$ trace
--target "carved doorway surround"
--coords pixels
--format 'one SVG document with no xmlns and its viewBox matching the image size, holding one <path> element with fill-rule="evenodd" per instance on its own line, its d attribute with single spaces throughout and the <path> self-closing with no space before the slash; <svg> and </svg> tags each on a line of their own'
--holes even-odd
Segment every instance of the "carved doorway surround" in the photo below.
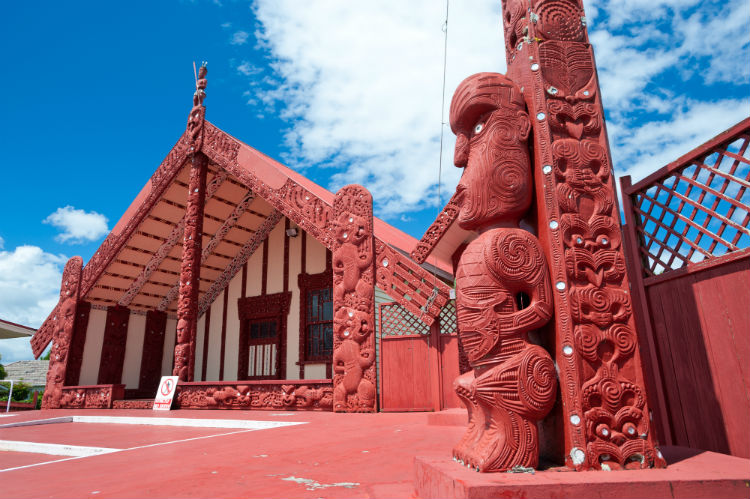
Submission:
<svg viewBox="0 0 750 499">
<path fill-rule="evenodd" d="M 238 367 L 237 380 L 284 379 L 286 375 L 285 370 L 285 358 L 287 331 L 287 320 L 292 292 L 285 292 L 238 299 L 238 309 L 240 321 L 240 333 L 238 355 Z"/>
</svg>

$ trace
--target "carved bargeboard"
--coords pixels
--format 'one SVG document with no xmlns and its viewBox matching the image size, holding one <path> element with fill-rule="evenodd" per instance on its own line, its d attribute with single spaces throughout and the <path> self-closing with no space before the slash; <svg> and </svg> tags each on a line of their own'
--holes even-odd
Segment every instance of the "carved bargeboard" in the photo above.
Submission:
<svg viewBox="0 0 750 499">
<path fill-rule="evenodd" d="M 81 286 L 83 262 L 82 257 L 73 257 L 67 262 L 63 271 L 59 302 L 52 327 L 52 347 L 50 353 L 50 358 L 42 404 L 42 409 L 50 409 L 59 408 L 63 394 L 62 390 L 65 383 L 69 352 L 76 320 L 76 310 Z"/>
</svg>

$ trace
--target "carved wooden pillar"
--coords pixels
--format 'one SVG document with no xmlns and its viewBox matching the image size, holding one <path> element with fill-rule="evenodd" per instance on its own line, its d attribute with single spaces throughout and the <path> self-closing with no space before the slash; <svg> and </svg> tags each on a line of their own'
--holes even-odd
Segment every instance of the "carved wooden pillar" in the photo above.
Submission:
<svg viewBox="0 0 750 499">
<path fill-rule="evenodd" d="M 79 297 L 83 260 L 79 257 L 73 257 L 67 262 L 63 272 L 58 311 L 55 322 L 52 346 L 45 390 L 42 405 L 42 409 L 50 409 L 59 408 L 62 395 L 62 388 L 66 379 L 66 372 L 70 345 L 74 330 L 77 304 Z"/>
<path fill-rule="evenodd" d="M 332 225 L 334 236 L 332 261 L 333 273 L 334 340 L 333 363 L 334 412 L 374 412 L 376 408 L 375 350 L 374 337 L 374 253 L 372 196 L 364 187 L 357 185 L 348 185 L 337 192 L 334 202 L 334 218 Z"/>
<path fill-rule="evenodd" d="M 198 307 L 200 272 L 202 249 L 202 233 L 206 184 L 208 165 L 208 159 L 203 153 L 195 153 L 192 157 L 185 220 L 177 316 L 178 321 L 174 354 L 174 364 L 173 375 L 179 376 L 180 381 L 192 381 L 194 377 L 195 347 L 198 317 Z"/>
<path fill-rule="evenodd" d="M 127 339 L 128 326 L 130 315 L 130 309 L 126 307 L 116 306 L 110 306 L 107 310 L 105 329 L 97 381 L 97 384 L 121 384 Z"/>
<path fill-rule="evenodd" d="M 580 0 L 502 0 L 509 77 L 522 89 L 533 125 L 535 184 L 536 188 L 539 237 L 550 265 L 556 322 L 555 357 L 560 379 L 566 465 L 580 470 L 660 467 L 665 465 L 650 427 L 648 406 L 621 240 L 621 231 L 611 162 L 593 53 L 587 37 L 586 20 Z"/>
<path fill-rule="evenodd" d="M 88 323 L 91 307 L 91 303 L 84 301 L 79 301 L 76 310 L 76 315 L 66 371 L 66 386 L 75 386 L 79 384 L 80 372 L 82 363 Z"/>
<path fill-rule="evenodd" d="M 163 352 L 167 318 L 167 313 L 153 310 L 149 310 L 146 316 L 146 320 L 141 363 L 139 381 L 139 390 L 144 397 L 151 396 L 156 392 L 160 379 Z"/>
</svg>

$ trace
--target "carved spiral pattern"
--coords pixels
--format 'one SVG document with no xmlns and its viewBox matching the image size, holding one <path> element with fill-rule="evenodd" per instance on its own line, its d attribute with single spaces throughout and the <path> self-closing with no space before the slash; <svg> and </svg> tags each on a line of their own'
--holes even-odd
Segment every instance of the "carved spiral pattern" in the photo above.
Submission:
<svg viewBox="0 0 750 499">
<path fill-rule="evenodd" d="M 563 41 L 584 41 L 584 27 L 581 20 L 582 14 L 579 8 L 568 0 L 557 0 L 555 1 L 547 1 L 541 4 L 538 8 L 538 33 L 542 34 L 545 38 Z"/>
<path fill-rule="evenodd" d="M 580 354 L 588 360 L 594 362 L 598 359 L 597 350 L 600 340 L 597 328 L 590 325 L 582 325 L 577 327 L 575 335 L 576 345 Z"/>
<path fill-rule="evenodd" d="M 611 329 L 610 333 L 618 349 L 619 357 L 626 357 L 632 355 L 635 350 L 637 342 L 636 336 L 631 329 L 624 325 L 620 324 L 616 324 Z"/>
<path fill-rule="evenodd" d="M 600 393 L 604 402 L 611 412 L 619 406 L 622 395 L 622 389 L 619 383 L 613 380 L 605 380 L 600 385 Z"/>
<path fill-rule="evenodd" d="M 490 246 L 489 255 L 485 254 L 485 260 L 488 268 L 495 278 L 501 281 L 505 280 L 535 282 L 545 266 L 545 261 L 538 245 L 534 243 L 531 236 L 520 230 L 515 231 L 498 231 Z"/>
<path fill-rule="evenodd" d="M 550 408 L 554 399 L 554 394 L 556 387 L 556 375 L 553 361 L 548 356 L 532 354 L 525 357 L 522 363 L 519 382 L 520 386 L 520 395 L 524 403 L 534 412 L 536 417 L 542 418 Z"/>
</svg>

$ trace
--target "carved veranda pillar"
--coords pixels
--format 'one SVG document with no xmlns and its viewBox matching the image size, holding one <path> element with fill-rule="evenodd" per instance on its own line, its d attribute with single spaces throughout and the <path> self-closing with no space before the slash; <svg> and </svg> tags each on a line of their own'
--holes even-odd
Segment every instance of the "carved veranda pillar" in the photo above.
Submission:
<svg viewBox="0 0 750 499">
<path fill-rule="evenodd" d="M 195 347 L 198 317 L 198 306 L 202 244 L 202 234 L 208 159 L 203 153 L 195 153 L 192 158 L 185 219 L 177 316 L 177 325 L 173 375 L 178 376 L 180 381 L 192 381 L 194 377 Z"/>
<path fill-rule="evenodd" d="M 586 20 L 580 0 L 502 0 L 509 77 L 522 89 L 533 125 L 534 165 L 539 237 L 549 262 L 553 286 L 555 321 L 555 357 L 560 379 L 566 465 L 580 470 L 660 467 L 666 464 L 657 448 L 649 420 L 649 411 L 621 239 L 621 232 L 611 161 L 593 52 L 587 36 Z"/>
<path fill-rule="evenodd" d="M 374 250 L 372 196 L 364 187 L 357 185 L 348 185 L 337 192 L 334 202 L 334 218 L 332 225 L 334 244 L 332 257 L 333 277 L 334 336 L 333 364 L 334 412 L 375 412 L 376 400 L 374 317 Z"/>
<path fill-rule="evenodd" d="M 58 311 L 55 321 L 50 359 L 42 405 L 42 409 L 52 409 L 59 408 L 62 395 L 62 390 L 65 380 L 71 340 L 73 335 L 76 316 L 77 303 L 79 298 L 83 262 L 82 258 L 76 256 L 70 259 L 66 264 L 63 272 Z"/>
</svg>

